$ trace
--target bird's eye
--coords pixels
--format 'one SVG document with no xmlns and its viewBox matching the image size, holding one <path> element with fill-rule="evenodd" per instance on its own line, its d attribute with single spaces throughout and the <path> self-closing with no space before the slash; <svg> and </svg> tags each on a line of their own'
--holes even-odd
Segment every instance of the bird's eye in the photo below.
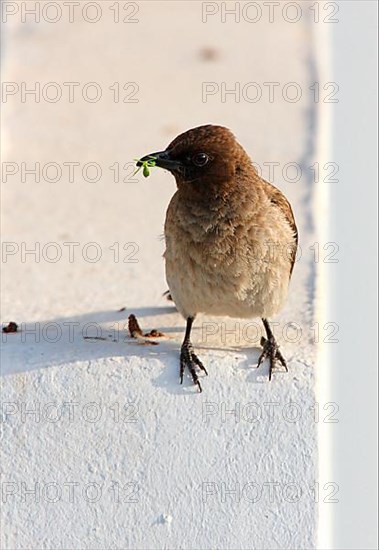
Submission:
<svg viewBox="0 0 379 550">
<path fill-rule="evenodd" d="M 207 164 L 209 160 L 210 160 L 208 155 L 204 153 L 196 153 L 192 158 L 192 162 L 197 166 L 201 167 Z"/>
</svg>

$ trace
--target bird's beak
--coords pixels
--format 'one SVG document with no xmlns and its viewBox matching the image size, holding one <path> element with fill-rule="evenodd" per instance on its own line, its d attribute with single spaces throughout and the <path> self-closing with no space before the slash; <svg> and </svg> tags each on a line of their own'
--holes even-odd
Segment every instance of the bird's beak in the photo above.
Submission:
<svg viewBox="0 0 379 550">
<path fill-rule="evenodd" d="M 144 161 L 155 159 L 155 165 L 162 168 L 166 169 L 170 171 L 174 171 L 182 167 L 181 162 L 175 160 L 170 157 L 170 153 L 167 151 L 162 151 L 160 152 L 152 153 L 143 157 L 137 161 L 136 165 L 141 166 Z"/>
</svg>

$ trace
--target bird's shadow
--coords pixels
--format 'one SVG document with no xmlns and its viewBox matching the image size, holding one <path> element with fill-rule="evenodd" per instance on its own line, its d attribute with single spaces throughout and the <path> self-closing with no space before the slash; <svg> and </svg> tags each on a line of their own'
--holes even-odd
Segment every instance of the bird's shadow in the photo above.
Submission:
<svg viewBox="0 0 379 550">
<path fill-rule="evenodd" d="M 160 341 L 160 345 L 143 345 L 137 340 L 131 338 L 128 329 L 128 317 L 132 312 L 137 318 L 152 317 L 176 313 L 174 307 L 145 307 L 121 310 L 100 311 L 34 322 L 21 322 L 17 333 L 2 333 L 2 362 L 1 375 L 7 375 L 71 363 L 101 359 L 109 357 L 126 357 L 135 355 L 144 356 L 160 356 L 160 350 L 167 342 Z M 156 328 L 165 333 L 180 331 L 181 327 L 150 327 Z M 145 331 L 149 329 L 143 325 Z"/>
<path fill-rule="evenodd" d="M 128 329 L 128 316 L 132 313 L 139 319 L 177 314 L 175 307 L 146 307 L 121 310 L 100 311 L 37 322 L 22 322 L 17 333 L 2 333 L 2 359 L 1 375 L 3 376 L 63 365 L 115 357 L 126 358 L 134 356 L 161 359 L 166 366 L 153 381 L 153 385 L 173 394 L 183 395 L 197 394 L 190 377 L 186 376 L 183 385 L 179 385 L 179 357 L 182 334 L 186 331 L 184 326 L 169 326 L 163 327 L 157 322 L 156 326 L 142 326 L 144 332 L 154 328 L 166 334 L 168 338 L 152 338 L 158 345 L 144 344 L 130 337 Z M 256 366 L 261 350 L 257 348 L 224 347 L 221 343 L 219 348 L 195 344 L 196 350 L 205 363 L 209 360 L 215 368 L 207 368 L 211 376 L 217 376 L 217 370 L 225 365 L 238 370 L 247 371 L 246 382 L 259 383 L 267 380 L 269 366 L 262 364 L 258 370 Z M 180 334 L 180 338 L 173 338 L 172 333 Z M 193 333 L 196 337 L 196 326 Z M 234 355 L 234 360 L 229 359 Z"/>
</svg>

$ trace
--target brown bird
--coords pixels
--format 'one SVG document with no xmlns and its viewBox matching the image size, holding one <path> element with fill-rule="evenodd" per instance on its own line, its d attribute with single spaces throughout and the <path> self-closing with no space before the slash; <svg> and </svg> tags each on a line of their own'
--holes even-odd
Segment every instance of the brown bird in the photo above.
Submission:
<svg viewBox="0 0 379 550">
<path fill-rule="evenodd" d="M 141 166 L 143 161 L 154 157 L 156 166 L 169 170 L 175 177 L 177 190 L 171 200 L 167 211 L 164 231 L 166 244 L 165 257 L 167 281 L 171 295 L 179 311 L 187 321 L 186 331 L 180 354 L 180 380 L 182 384 L 185 367 L 189 369 L 195 384 L 202 391 L 196 367 L 208 374 L 206 369 L 193 350 L 190 337 L 193 322 L 198 313 L 242 318 L 261 317 L 268 338 L 261 338 L 263 349 L 258 361 L 258 367 L 266 357 L 270 363 L 269 380 L 277 360 L 288 370 L 286 362 L 279 349 L 267 319 L 277 313 L 285 301 L 297 251 L 298 234 L 291 206 L 282 192 L 259 176 L 249 157 L 228 128 L 214 125 L 205 125 L 188 130 L 174 139 L 164 151 L 150 154 L 139 160 L 136 166 Z"/>
</svg>

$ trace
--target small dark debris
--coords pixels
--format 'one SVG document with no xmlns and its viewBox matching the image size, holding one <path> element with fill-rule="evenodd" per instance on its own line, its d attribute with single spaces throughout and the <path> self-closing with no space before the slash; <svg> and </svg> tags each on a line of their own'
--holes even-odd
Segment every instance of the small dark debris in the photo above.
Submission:
<svg viewBox="0 0 379 550">
<path fill-rule="evenodd" d="M 139 336 L 143 336 L 143 333 L 140 327 L 136 317 L 134 314 L 130 314 L 128 318 L 128 327 L 130 335 L 133 339 Z"/>
<path fill-rule="evenodd" d="M 124 312 L 126 309 L 125 305 L 124 307 L 122 307 L 117 311 L 120 312 Z"/>
<path fill-rule="evenodd" d="M 199 52 L 200 58 L 204 61 L 214 61 L 220 58 L 220 52 L 216 48 L 210 47 L 202 47 Z"/>
<path fill-rule="evenodd" d="M 153 328 L 149 333 L 143 333 L 141 328 L 135 315 L 131 314 L 128 318 L 128 327 L 130 335 L 133 338 L 143 339 L 144 338 L 149 338 L 164 337 L 165 334 Z M 143 343 L 146 345 L 158 345 L 158 342 L 150 341 L 144 341 Z"/>
<path fill-rule="evenodd" d="M 104 337 L 96 336 L 84 336 L 83 339 L 90 340 L 100 340 L 105 341 L 108 340 Z"/>
<path fill-rule="evenodd" d="M 164 333 L 160 332 L 155 329 L 154 329 L 149 332 L 150 333 L 145 333 L 144 336 L 147 337 L 164 337 L 165 335 Z"/>
<path fill-rule="evenodd" d="M 3 327 L 2 330 L 5 333 L 14 333 L 18 332 L 18 327 L 17 323 L 13 322 L 9 322 L 9 324 L 8 325 Z"/>
</svg>

